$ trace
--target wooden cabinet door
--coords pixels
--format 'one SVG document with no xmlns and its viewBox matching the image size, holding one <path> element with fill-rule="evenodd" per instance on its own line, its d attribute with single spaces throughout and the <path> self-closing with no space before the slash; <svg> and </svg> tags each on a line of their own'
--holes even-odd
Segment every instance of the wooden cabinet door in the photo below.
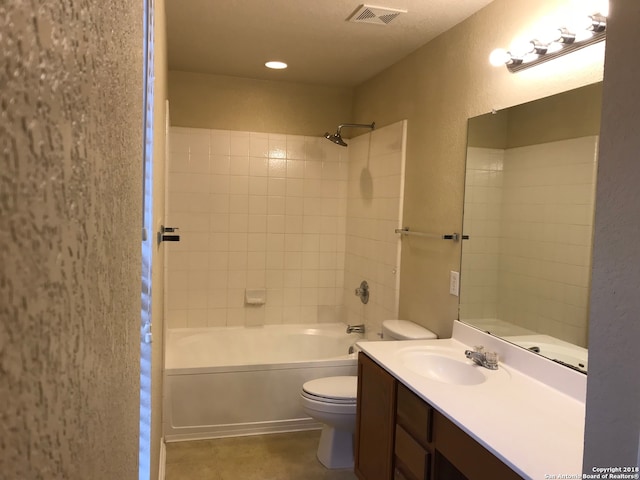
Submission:
<svg viewBox="0 0 640 480">
<path fill-rule="evenodd" d="M 470 480 L 498 479 L 503 480 L 521 480 L 521 477 L 500 460 L 452 422 L 435 410 L 433 417 L 433 434 L 436 447 L 436 480 L 454 478 L 466 478 Z M 453 466 L 457 476 L 451 476 L 450 466 Z M 439 462 L 439 455 L 445 456 L 446 461 Z M 446 469 L 447 474 L 443 473 Z"/>
<path fill-rule="evenodd" d="M 396 380 L 388 373 L 365 354 L 360 353 L 358 363 L 358 390 L 355 444 L 355 472 L 360 480 L 393 480 L 393 459 L 396 400 Z"/>
</svg>

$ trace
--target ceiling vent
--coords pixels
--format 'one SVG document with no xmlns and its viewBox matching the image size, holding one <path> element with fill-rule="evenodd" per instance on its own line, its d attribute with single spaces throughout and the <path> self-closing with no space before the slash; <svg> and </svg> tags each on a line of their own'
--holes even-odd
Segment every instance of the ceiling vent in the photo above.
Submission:
<svg viewBox="0 0 640 480">
<path fill-rule="evenodd" d="M 381 25 L 387 25 L 402 13 L 407 13 L 407 10 L 396 9 L 366 5 L 361 5 L 347 20 L 354 23 L 367 23 Z"/>
</svg>

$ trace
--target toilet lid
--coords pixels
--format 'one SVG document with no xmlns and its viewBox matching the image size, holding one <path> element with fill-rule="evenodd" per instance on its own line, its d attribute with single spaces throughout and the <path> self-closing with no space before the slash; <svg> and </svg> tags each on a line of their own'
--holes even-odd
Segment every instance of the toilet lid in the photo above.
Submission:
<svg viewBox="0 0 640 480">
<path fill-rule="evenodd" d="M 335 376 L 316 379 L 304 383 L 303 388 L 303 392 L 316 397 L 327 399 L 333 402 L 346 403 L 355 402 L 357 395 L 357 376 Z"/>
</svg>

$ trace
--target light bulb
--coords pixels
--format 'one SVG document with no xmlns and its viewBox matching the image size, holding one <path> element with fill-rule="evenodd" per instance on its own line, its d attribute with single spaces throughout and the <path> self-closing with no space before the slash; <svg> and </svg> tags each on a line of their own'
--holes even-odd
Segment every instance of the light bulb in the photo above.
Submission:
<svg viewBox="0 0 640 480">
<path fill-rule="evenodd" d="M 609 13 L 609 1 L 607 0 L 601 0 L 599 3 L 598 13 L 604 17 L 608 17 Z"/>
<path fill-rule="evenodd" d="M 534 40 L 530 42 L 533 46 L 533 49 L 531 53 L 534 53 L 538 55 L 542 55 L 548 52 L 548 43 L 545 42 L 541 42 L 540 40 Z"/>
<path fill-rule="evenodd" d="M 584 41 L 590 38 L 594 35 L 595 28 L 593 27 L 597 24 L 595 19 L 591 16 L 583 16 L 575 19 L 568 27 L 569 30 L 575 34 L 575 41 L 580 42 Z"/>
<path fill-rule="evenodd" d="M 588 14 L 592 14 L 596 13 L 601 15 L 607 17 L 609 13 L 609 0 L 590 0 L 585 3 L 584 9 L 585 8 L 584 12 Z"/>
<path fill-rule="evenodd" d="M 538 36 L 539 41 L 544 44 L 548 45 L 552 43 L 560 40 L 562 33 L 559 28 L 555 27 L 549 27 L 542 30 Z"/>
<path fill-rule="evenodd" d="M 564 44 L 555 42 L 550 44 L 549 43 L 547 50 L 547 54 L 555 53 L 563 49 L 563 45 Z"/>
<path fill-rule="evenodd" d="M 534 51 L 534 45 L 531 41 L 527 40 L 517 39 L 510 45 L 509 51 L 511 52 L 511 56 L 517 58 L 522 58 L 528 54 Z"/>
<path fill-rule="evenodd" d="M 574 33 L 578 34 L 579 33 L 590 30 L 593 24 L 593 20 L 591 16 L 587 15 L 582 15 L 574 18 L 570 21 L 568 25 L 568 29 Z"/>
<path fill-rule="evenodd" d="M 511 60 L 511 55 L 504 49 L 499 48 L 492 51 L 489 57 L 489 61 L 491 65 L 498 67 L 504 65 Z"/>
</svg>

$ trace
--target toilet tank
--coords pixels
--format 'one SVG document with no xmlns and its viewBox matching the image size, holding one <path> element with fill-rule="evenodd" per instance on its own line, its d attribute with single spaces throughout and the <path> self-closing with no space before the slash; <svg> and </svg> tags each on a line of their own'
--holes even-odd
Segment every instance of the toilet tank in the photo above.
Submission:
<svg viewBox="0 0 640 480">
<path fill-rule="evenodd" d="M 437 339 L 437 335 L 431 331 L 410 321 L 404 320 L 384 320 L 382 326 L 383 340 L 406 340 L 429 339 Z"/>
</svg>

